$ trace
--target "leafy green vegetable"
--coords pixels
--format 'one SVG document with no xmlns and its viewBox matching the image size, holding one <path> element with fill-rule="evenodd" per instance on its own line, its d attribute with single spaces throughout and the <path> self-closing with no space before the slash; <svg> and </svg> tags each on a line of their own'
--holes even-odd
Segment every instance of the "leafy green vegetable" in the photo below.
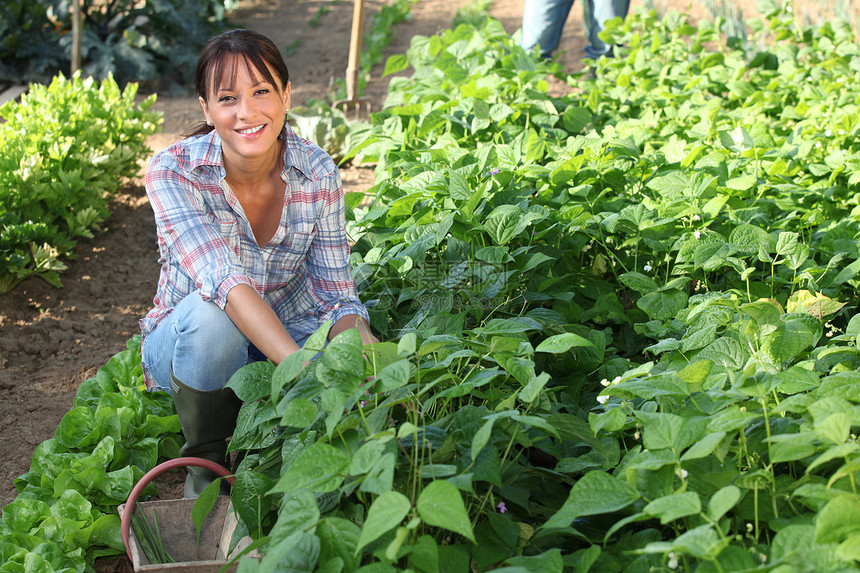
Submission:
<svg viewBox="0 0 860 573">
<path fill-rule="evenodd" d="M 124 178 L 136 173 L 138 161 L 150 152 L 144 140 L 158 129 L 161 115 L 149 110 L 155 102 L 154 95 L 137 105 L 135 101 L 137 86 L 133 83 L 121 91 L 111 76 L 99 83 L 77 75 L 69 81 L 58 75 L 48 86 L 33 84 L 19 102 L 8 102 L 0 108 L 0 178 L 0 294 L 8 291 L 28 276 L 36 275 L 60 287 L 60 274 L 66 267 L 61 258 L 70 254 L 78 237 L 93 237 L 92 233 L 109 214 L 108 203 Z"/>
</svg>

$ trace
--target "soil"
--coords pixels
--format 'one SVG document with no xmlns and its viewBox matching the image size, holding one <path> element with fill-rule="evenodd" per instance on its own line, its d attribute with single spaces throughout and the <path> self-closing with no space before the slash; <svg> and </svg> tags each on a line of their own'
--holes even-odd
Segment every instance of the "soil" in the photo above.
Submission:
<svg viewBox="0 0 860 573">
<path fill-rule="evenodd" d="M 63 415 L 71 408 L 78 385 L 90 377 L 115 354 L 125 349 L 126 341 L 138 332 L 138 320 L 151 306 L 159 271 L 155 224 L 140 180 L 145 161 L 113 201 L 113 214 L 93 239 L 80 241 L 57 289 L 40 280 L 29 279 L 0 298 L 0 461 L 0 508 L 15 498 L 14 478 L 27 472 L 35 446 L 53 435 Z M 342 78 L 348 58 L 353 3 L 335 0 L 242 0 L 231 21 L 236 25 L 255 29 L 269 36 L 282 48 L 299 45 L 288 58 L 292 82 L 293 107 L 329 95 L 334 78 Z M 413 35 L 431 35 L 449 28 L 456 11 L 467 4 L 467 0 L 420 0 L 412 7 L 412 18 L 396 26 L 393 40 L 384 56 L 405 52 Z M 166 147 L 191 123 L 203 118 L 195 97 L 159 97 L 155 108 L 164 113 L 164 130 L 148 140 L 153 151 Z M 564 31 L 559 59 L 568 71 L 581 70 L 584 41 L 581 3 L 577 2 Z M 520 27 L 523 0 L 495 0 L 490 12 L 512 34 Z M 347 192 L 365 190 L 373 183 L 373 167 L 347 165 L 341 170 Z M 375 110 L 382 109 L 389 79 L 381 79 L 382 63 L 373 68 L 366 92 Z M 708 15 L 701 7 L 684 0 L 667 0 L 661 5 L 692 11 L 697 18 Z M 365 28 L 383 4 L 380 0 L 365 0 Z M 328 10 L 317 27 L 310 26 L 310 20 L 325 6 Z M 571 89 L 559 82 L 552 90 Z M 642 0 L 633 0 L 631 10 L 637 9 Z"/>
</svg>

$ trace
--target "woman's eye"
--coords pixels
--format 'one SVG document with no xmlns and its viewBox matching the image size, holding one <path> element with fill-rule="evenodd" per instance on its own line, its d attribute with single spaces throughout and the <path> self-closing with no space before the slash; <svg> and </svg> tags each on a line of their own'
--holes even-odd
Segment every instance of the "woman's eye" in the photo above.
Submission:
<svg viewBox="0 0 860 573">
<path fill-rule="evenodd" d="M 257 93 L 260 94 L 268 94 L 270 89 L 264 88 L 257 90 Z"/>
<path fill-rule="evenodd" d="M 222 96 L 219 98 L 219 102 L 227 102 L 232 100 L 234 98 L 231 96 Z"/>
</svg>

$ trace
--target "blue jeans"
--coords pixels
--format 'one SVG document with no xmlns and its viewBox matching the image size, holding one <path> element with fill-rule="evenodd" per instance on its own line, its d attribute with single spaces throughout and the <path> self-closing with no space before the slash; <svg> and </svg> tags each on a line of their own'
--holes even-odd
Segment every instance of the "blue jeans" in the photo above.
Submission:
<svg viewBox="0 0 860 573">
<path fill-rule="evenodd" d="M 248 363 L 267 359 L 235 325 L 225 312 L 214 303 L 203 300 L 197 290 L 184 298 L 144 339 L 142 350 L 142 360 L 144 368 L 162 390 L 171 393 L 171 367 L 176 378 L 192 388 L 203 391 L 209 391 L 223 388 L 235 372 Z"/>
<path fill-rule="evenodd" d="M 542 58 L 549 58 L 554 50 L 558 47 L 566 20 L 574 4 L 574 0 L 525 0 L 522 27 L 521 46 L 528 50 L 540 45 Z M 611 46 L 606 45 L 597 35 L 604 29 L 604 23 L 616 17 L 626 18 L 629 7 L 629 0 L 583 0 L 587 34 L 589 43 L 585 49 L 587 58 L 596 59 L 610 52 Z"/>
</svg>

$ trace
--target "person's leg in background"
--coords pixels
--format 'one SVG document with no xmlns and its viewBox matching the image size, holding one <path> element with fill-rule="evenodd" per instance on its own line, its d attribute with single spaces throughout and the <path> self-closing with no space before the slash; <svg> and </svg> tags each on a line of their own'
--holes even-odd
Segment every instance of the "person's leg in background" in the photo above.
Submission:
<svg viewBox="0 0 860 573">
<path fill-rule="evenodd" d="M 522 24 L 521 46 L 530 51 L 536 46 L 540 46 L 541 57 L 550 58 L 553 52 L 559 45 L 565 23 L 575 0 L 525 0 Z"/>
<path fill-rule="evenodd" d="M 616 17 L 625 18 L 629 9 L 629 0 L 583 0 L 586 29 L 589 42 L 585 49 L 587 58 L 596 59 L 604 55 L 610 54 L 612 47 L 604 43 L 598 35 L 605 28 L 604 23 Z"/>
<path fill-rule="evenodd" d="M 198 292 L 194 292 L 181 301 L 171 313 L 151 332 L 145 337 L 142 351 L 144 366 L 162 390 L 172 393 L 186 442 L 179 455 L 204 458 L 227 467 L 226 454 L 227 445 L 225 440 L 233 434 L 241 402 L 231 390 L 224 387 L 234 373 L 249 361 L 249 341 L 217 305 L 203 300 Z M 185 497 L 197 497 L 216 476 L 213 472 L 200 467 L 189 467 L 185 487 Z"/>
</svg>

